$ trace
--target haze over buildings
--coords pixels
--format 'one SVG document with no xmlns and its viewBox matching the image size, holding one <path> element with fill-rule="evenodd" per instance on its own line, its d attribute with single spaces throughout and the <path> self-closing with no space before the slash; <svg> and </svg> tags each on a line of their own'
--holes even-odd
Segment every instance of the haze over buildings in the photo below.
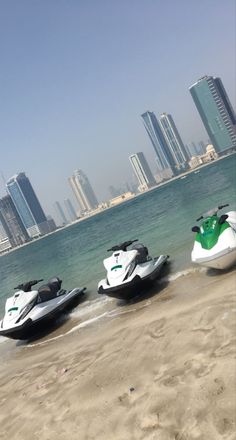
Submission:
<svg viewBox="0 0 236 440">
<path fill-rule="evenodd" d="M 59 201 L 56 201 L 54 204 L 54 206 L 57 216 L 59 220 L 59 222 L 61 225 L 65 225 L 69 222 L 68 221 L 66 217 L 62 207 Z"/>
<path fill-rule="evenodd" d="M 68 216 L 72 222 L 75 221 L 78 217 L 76 213 L 74 208 L 70 199 L 65 199 L 64 202 L 66 210 L 67 210 Z"/>
<path fill-rule="evenodd" d="M 187 87 L 205 74 L 221 77 L 231 100 L 235 97 L 235 1 L 205 0 L 204 4 L 182 0 L 172 3 L 151 0 L 131 2 L 74 2 L 36 2 L 12 0 L 1 4 L 0 26 L 1 40 L 1 91 L 0 110 L 1 124 L 0 139 L 2 163 L 1 170 L 7 178 L 24 169 L 34 180 L 34 186 L 44 211 L 53 214 L 53 202 L 60 197 L 60 202 L 71 196 L 69 186 L 65 183 L 77 164 L 88 173 L 99 200 L 108 200 L 108 185 L 121 189 L 123 182 L 131 183 L 132 173 L 128 158 L 133 151 L 142 151 L 156 176 L 155 152 L 140 121 L 140 113 L 150 108 L 158 115 L 167 110 L 173 117 L 184 144 L 209 139 Z"/>
</svg>

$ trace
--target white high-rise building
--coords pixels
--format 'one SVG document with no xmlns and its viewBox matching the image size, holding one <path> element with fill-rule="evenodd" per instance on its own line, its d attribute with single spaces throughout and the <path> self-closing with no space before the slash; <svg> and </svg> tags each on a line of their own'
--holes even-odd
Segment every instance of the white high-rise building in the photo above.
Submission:
<svg viewBox="0 0 236 440">
<path fill-rule="evenodd" d="M 141 152 L 137 152 L 139 153 L 132 154 L 129 158 L 130 161 L 134 171 L 139 183 L 139 190 L 142 191 L 146 190 L 156 184 L 155 180 L 149 166 L 143 153 Z"/>
<path fill-rule="evenodd" d="M 69 178 L 69 182 L 81 209 L 81 212 L 85 212 L 90 211 L 94 209 L 98 206 L 98 202 L 94 192 L 90 183 L 87 177 L 83 172 L 82 170 L 76 170 L 73 175 Z"/>
</svg>

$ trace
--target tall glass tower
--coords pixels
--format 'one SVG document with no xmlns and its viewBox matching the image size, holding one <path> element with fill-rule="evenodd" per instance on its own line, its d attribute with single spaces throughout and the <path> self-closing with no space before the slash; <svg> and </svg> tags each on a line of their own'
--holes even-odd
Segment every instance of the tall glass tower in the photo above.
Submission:
<svg viewBox="0 0 236 440">
<path fill-rule="evenodd" d="M 30 182 L 25 173 L 21 172 L 8 180 L 6 184 L 7 189 L 11 197 L 17 211 L 27 232 L 30 237 L 34 237 L 48 232 L 48 226 L 46 217 L 35 193 Z"/>
<path fill-rule="evenodd" d="M 87 177 L 83 172 L 82 170 L 76 170 L 73 175 L 69 178 L 69 182 L 73 191 L 78 202 L 82 212 L 86 212 L 96 208 L 98 206 L 98 202 L 94 192 L 90 183 Z"/>
<path fill-rule="evenodd" d="M 73 205 L 72 204 L 71 200 L 69 199 L 65 199 L 64 202 L 64 204 L 67 210 L 69 218 L 72 220 L 70 221 L 74 221 L 78 218 L 77 216 Z"/>
<path fill-rule="evenodd" d="M 218 154 L 224 153 L 228 150 L 236 147 L 236 117 L 232 106 L 220 78 L 215 78 L 211 76 L 204 76 L 189 88 L 191 94 L 206 130 L 215 149 Z"/>
<path fill-rule="evenodd" d="M 69 222 L 68 221 L 62 208 L 60 203 L 57 200 L 54 204 L 55 210 L 59 218 L 60 224 L 65 225 Z"/>
<path fill-rule="evenodd" d="M 139 189 L 142 191 L 147 189 L 155 185 L 156 183 L 152 173 L 144 155 L 142 152 L 137 152 L 139 153 L 132 154 L 129 158 L 130 161 L 134 171 L 139 183 Z"/>
<path fill-rule="evenodd" d="M 6 232 L 12 247 L 20 245 L 30 240 L 30 239 L 20 217 L 10 196 L 11 195 L 7 195 L 0 199 L 0 220 Z"/>
<path fill-rule="evenodd" d="M 166 141 L 171 153 L 175 163 L 175 168 L 179 170 L 184 169 L 187 164 L 188 156 L 181 138 L 171 115 L 164 112 L 161 116 L 159 121 Z"/>
<path fill-rule="evenodd" d="M 160 125 L 154 113 L 147 111 L 141 115 L 144 123 L 145 128 L 151 141 L 157 157 L 157 161 L 158 167 L 161 172 L 169 168 L 172 172 L 172 174 L 175 174 L 175 163 L 173 158 L 170 152 Z"/>
</svg>

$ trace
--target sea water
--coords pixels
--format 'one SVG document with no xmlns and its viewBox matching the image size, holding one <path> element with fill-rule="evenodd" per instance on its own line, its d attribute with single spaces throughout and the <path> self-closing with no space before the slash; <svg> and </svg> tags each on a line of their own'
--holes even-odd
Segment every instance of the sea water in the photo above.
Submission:
<svg viewBox="0 0 236 440">
<path fill-rule="evenodd" d="M 97 295 L 97 284 L 105 275 L 103 264 L 103 259 L 111 255 L 106 250 L 112 246 L 126 240 L 137 239 L 148 247 L 150 255 L 154 257 L 163 254 L 169 254 L 171 263 L 170 268 L 170 279 L 174 280 L 180 272 L 192 269 L 191 254 L 194 238 L 191 228 L 196 224 L 196 218 L 209 209 L 222 204 L 229 203 L 230 207 L 221 212 L 236 210 L 236 155 L 234 154 L 190 173 L 184 178 L 178 178 L 113 208 L 107 210 L 73 225 L 0 257 L 0 316 L 4 315 L 4 305 L 6 298 L 12 294 L 16 285 L 31 279 L 38 279 L 42 278 L 46 281 L 53 276 L 59 276 L 63 281 L 64 288 L 73 288 L 79 286 L 86 286 L 88 291 L 85 308 L 94 307 L 99 307 L 100 302 L 104 302 L 104 297 Z"/>
</svg>

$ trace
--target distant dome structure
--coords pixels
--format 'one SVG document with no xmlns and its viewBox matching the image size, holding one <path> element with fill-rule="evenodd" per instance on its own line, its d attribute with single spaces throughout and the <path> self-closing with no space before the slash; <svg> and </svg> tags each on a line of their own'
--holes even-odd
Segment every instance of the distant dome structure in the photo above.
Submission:
<svg viewBox="0 0 236 440">
<path fill-rule="evenodd" d="M 212 144 L 208 144 L 206 148 L 206 152 L 209 153 L 210 152 L 214 152 L 215 150 L 214 146 Z"/>
</svg>

